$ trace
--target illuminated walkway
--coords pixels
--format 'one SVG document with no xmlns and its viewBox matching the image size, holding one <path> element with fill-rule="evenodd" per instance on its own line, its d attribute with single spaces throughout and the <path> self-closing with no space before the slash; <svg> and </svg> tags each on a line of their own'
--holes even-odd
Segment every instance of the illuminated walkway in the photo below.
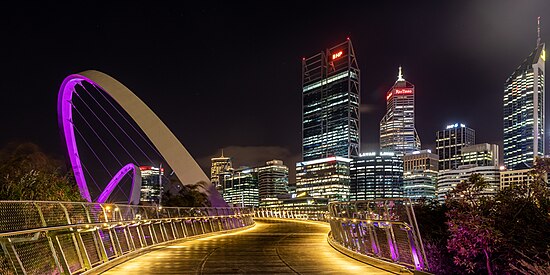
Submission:
<svg viewBox="0 0 550 275">
<path fill-rule="evenodd" d="M 327 243 L 327 234 L 330 229 L 328 225 L 313 222 L 291 221 L 276 222 L 264 220 L 256 222 L 256 226 L 241 232 L 187 241 L 180 241 L 122 263 L 103 274 L 246 274 L 271 274 L 275 273 L 286 274 L 389 274 L 389 273 L 354 260 L 338 252 Z"/>
</svg>

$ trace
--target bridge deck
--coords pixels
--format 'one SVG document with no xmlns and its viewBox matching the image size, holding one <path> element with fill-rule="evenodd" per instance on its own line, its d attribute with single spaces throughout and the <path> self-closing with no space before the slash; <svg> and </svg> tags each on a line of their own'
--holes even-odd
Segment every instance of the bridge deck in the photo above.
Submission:
<svg viewBox="0 0 550 275">
<path fill-rule="evenodd" d="M 300 221 L 279 221 L 259 220 L 255 227 L 232 234 L 209 237 L 188 241 L 179 241 L 123 263 L 109 270 L 103 274 L 242 274 L 271 274 L 275 273 L 294 274 L 318 273 L 327 274 L 390 274 L 387 272 L 367 265 L 343 255 L 331 247 L 326 240 L 329 226 L 319 223 Z"/>
</svg>

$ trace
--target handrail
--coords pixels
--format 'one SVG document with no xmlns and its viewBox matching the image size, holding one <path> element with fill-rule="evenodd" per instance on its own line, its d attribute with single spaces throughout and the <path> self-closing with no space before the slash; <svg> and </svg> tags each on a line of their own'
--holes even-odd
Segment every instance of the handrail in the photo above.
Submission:
<svg viewBox="0 0 550 275">
<path fill-rule="evenodd" d="M 328 218 L 331 228 L 330 238 L 341 246 L 353 252 L 392 263 L 396 263 L 407 267 L 412 270 L 424 271 L 428 270 L 428 265 L 414 213 L 411 200 L 406 198 L 382 199 L 346 202 L 330 202 L 329 207 L 329 213 Z"/>
<path fill-rule="evenodd" d="M 260 207 L 254 209 L 254 217 L 259 218 L 293 219 L 323 221 L 330 224 L 331 230 L 328 236 L 329 243 L 342 253 L 342 248 L 347 250 L 344 254 L 362 261 L 366 258 L 373 259 L 369 263 L 375 265 L 379 262 L 385 262 L 384 267 L 395 264 L 410 270 L 425 271 L 429 268 L 414 214 L 411 200 L 404 198 L 395 199 L 377 199 L 362 201 L 340 202 L 331 202 L 326 209 L 304 209 L 298 210 L 282 207 Z M 357 257 L 353 255 L 362 255 Z"/>
<path fill-rule="evenodd" d="M 229 231 L 253 225 L 253 212 L 247 208 L 165 207 L 79 202 L 23 201 L 0 201 L 0 274 L 51 274 L 55 273 L 74 274 L 92 271 L 98 267 L 128 254 L 143 251 L 153 246 L 175 240 L 219 232 Z"/>
</svg>

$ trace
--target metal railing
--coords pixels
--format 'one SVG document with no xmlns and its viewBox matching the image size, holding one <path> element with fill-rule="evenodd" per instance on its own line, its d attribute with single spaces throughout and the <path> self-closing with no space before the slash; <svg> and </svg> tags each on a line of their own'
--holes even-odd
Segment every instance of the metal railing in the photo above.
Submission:
<svg viewBox="0 0 550 275">
<path fill-rule="evenodd" d="M 376 199 L 376 200 L 345 202 L 334 202 L 329 204 L 329 214 L 328 218 L 331 228 L 329 238 L 347 249 L 359 254 L 372 257 L 418 270 L 427 270 L 428 264 L 410 199 Z"/>
<path fill-rule="evenodd" d="M 259 218 L 268 218 L 291 219 L 310 220 L 328 222 L 327 218 L 328 212 L 326 207 L 318 208 L 316 209 L 300 210 L 288 208 L 262 207 L 254 208 L 254 217 Z"/>
<path fill-rule="evenodd" d="M 182 208 L 89 203 L 62 202 L 14 201 L 0 201 L 0 275 L 15 274 L 74 274 L 91 270 L 103 264 L 131 253 L 140 251 L 152 246 L 174 240 L 216 232 L 221 232 L 244 227 L 254 224 L 252 211 L 245 208 Z"/>
</svg>

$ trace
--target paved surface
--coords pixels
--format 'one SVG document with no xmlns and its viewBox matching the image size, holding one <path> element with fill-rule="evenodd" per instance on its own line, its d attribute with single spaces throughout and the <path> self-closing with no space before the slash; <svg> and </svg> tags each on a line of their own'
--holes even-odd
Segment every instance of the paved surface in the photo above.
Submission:
<svg viewBox="0 0 550 275">
<path fill-rule="evenodd" d="M 389 274 L 387 272 L 354 260 L 338 252 L 327 243 L 327 234 L 330 229 L 328 225 L 313 222 L 264 220 L 256 222 L 256 227 L 235 233 L 204 238 L 188 241 L 183 240 L 166 246 L 123 263 L 109 270 L 105 274 L 253 274 Z"/>
</svg>

